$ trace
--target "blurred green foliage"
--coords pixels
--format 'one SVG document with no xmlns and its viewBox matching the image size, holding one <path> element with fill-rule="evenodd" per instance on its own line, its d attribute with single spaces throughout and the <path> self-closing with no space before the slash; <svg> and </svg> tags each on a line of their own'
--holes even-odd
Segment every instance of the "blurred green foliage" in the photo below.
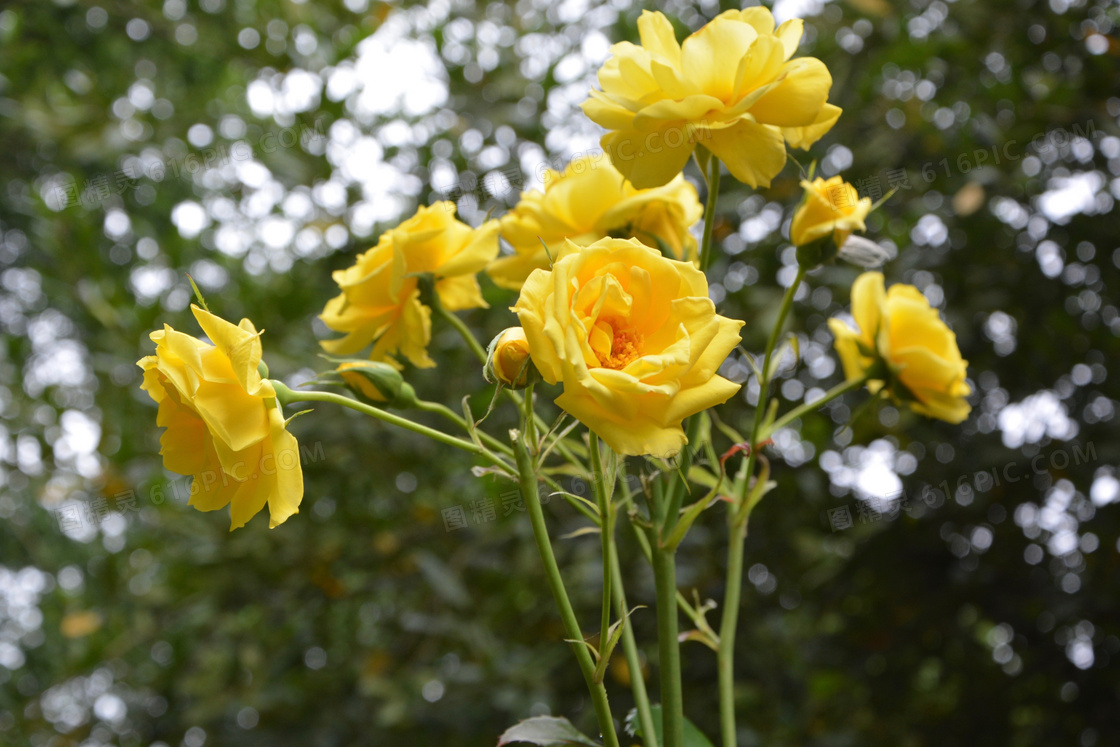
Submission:
<svg viewBox="0 0 1120 747">
<path fill-rule="evenodd" d="M 302 513 L 272 532 L 261 518 L 230 535 L 225 518 L 186 507 L 186 481 L 161 471 L 153 406 L 141 391 L 134 361 L 152 348 L 146 334 L 164 323 L 190 331 L 188 271 L 198 279 L 215 312 L 261 326 L 271 373 L 297 383 L 318 367 L 315 315 L 332 293 L 331 274 L 417 204 L 452 195 L 469 221 L 513 204 L 518 181 L 595 144 L 597 133 L 577 109 L 610 42 L 636 39 L 637 6 L 625 0 L 368 6 L 367 0 L 21 1 L 0 8 L 0 743 L 16 745 L 491 745 L 506 726 L 533 713 L 562 713 L 590 732 L 593 719 L 545 587 L 525 516 L 508 506 L 509 486 L 471 476 L 469 460 L 414 436 L 324 408 L 292 425 L 303 445 L 307 488 Z M 831 68 L 842 120 L 809 156 L 873 194 L 899 187 L 868 228 L 900 249 L 887 281 L 914 283 L 942 307 L 970 364 L 975 414 L 959 429 L 884 407 L 844 429 L 856 396 L 780 436 L 771 454 L 780 488 L 754 512 L 747 548 L 749 580 L 739 634 L 742 743 L 815 745 L 1108 744 L 1116 735 L 1120 636 L 1116 426 L 1120 267 L 1116 5 L 1098 0 L 780 2 L 776 12 L 808 18 L 802 50 Z M 760 351 L 794 256 L 782 233 L 800 188 L 792 163 L 770 189 L 755 194 L 725 178 L 716 235 L 724 250 L 710 273 L 723 314 L 745 319 L 744 348 Z M 854 269 L 834 265 L 815 273 L 793 307 L 803 360 L 780 385 L 784 409 L 838 380 L 824 320 L 844 310 Z M 420 394 L 455 405 L 467 393 L 480 411 L 489 400 L 478 369 L 451 329 L 436 327 L 437 370 L 407 372 Z M 718 508 L 701 519 L 680 550 L 680 586 L 722 599 L 723 519 Z M 714 655 L 694 643 L 685 647 L 686 714 L 710 735 L 717 726 Z M 576 606 L 590 622 L 597 604 L 597 543 L 586 538 L 558 543 Z M 486 285 L 490 309 L 464 315 L 484 340 L 510 323 L 510 295 Z M 652 604 L 651 575 L 621 527 L 630 602 Z M 715 3 L 665 5 L 683 33 L 719 12 Z M 870 498 L 885 485 L 904 492 L 905 509 L 879 517 Z M 581 526 L 570 507 L 551 502 L 554 537 Z M 623 669 L 607 679 L 617 715 L 630 707 Z M 653 657 L 653 614 L 636 613 L 635 629 Z M 743 397 L 721 412 L 737 426 L 753 414 Z M 459 507 L 469 527 L 448 532 L 443 511 Z M 514 420 L 501 411 L 490 422 L 497 434 Z M 745 379 L 747 366 L 733 359 L 726 371 Z M 835 528 L 844 507 L 854 526 Z"/>
</svg>

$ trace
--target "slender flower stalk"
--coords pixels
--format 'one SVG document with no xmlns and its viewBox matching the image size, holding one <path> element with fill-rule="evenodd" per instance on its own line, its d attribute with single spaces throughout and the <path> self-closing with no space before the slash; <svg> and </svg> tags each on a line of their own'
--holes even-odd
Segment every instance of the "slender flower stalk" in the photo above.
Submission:
<svg viewBox="0 0 1120 747">
<path fill-rule="evenodd" d="M 734 698 L 734 648 L 739 607 L 747 521 L 739 522 L 737 526 L 733 515 L 729 513 L 729 544 L 727 564 L 726 590 L 719 633 L 719 643 L 717 658 L 721 731 L 724 747 L 736 747 L 736 724 Z"/>
<path fill-rule="evenodd" d="M 680 662 L 680 655 L 675 562 L 675 551 L 656 544 L 653 548 L 653 567 L 655 579 L 658 629 L 659 661 L 663 723 L 663 747 L 683 747 L 683 705 Z"/>
<path fill-rule="evenodd" d="M 708 192 L 706 204 L 702 243 L 700 250 L 699 263 L 701 271 L 706 273 L 712 258 L 712 252 L 711 245 L 715 219 L 715 210 L 719 191 L 721 172 L 721 163 L 719 158 L 712 154 L 709 159 L 708 172 L 705 176 L 708 184 Z"/>
<path fill-rule="evenodd" d="M 448 407 L 441 403 L 422 400 L 418 400 L 416 404 L 417 409 L 437 414 L 455 424 L 469 433 L 471 429 L 466 420 Z M 512 449 L 484 431 L 474 429 L 480 439 L 490 448 L 509 457 L 513 456 Z"/>
<path fill-rule="evenodd" d="M 656 734 L 650 703 L 643 676 L 640 656 L 629 615 L 630 611 L 627 604 L 616 544 L 611 543 L 610 558 L 613 594 L 616 606 L 616 613 L 622 622 L 621 642 L 630 677 L 631 692 L 634 698 L 639 726 L 643 735 Z"/>
<path fill-rule="evenodd" d="M 655 495 L 653 501 L 655 531 L 651 532 L 650 541 L 656 589 L 664 747 L 680 747 L 683 742 L 683 702 L 680 663 L 678 600 L 683 601 L 676 587 L 675 550 L 662 545 L 663 540 L 670 535 L 677 522 L 684 497 L 688 490 L 688 473 L 691 467 L 691 457 L 700 429 L 700 417 L 694 414 L 686 425 L 687 443 L 682 451 L 678 470 L 669 476 L 663 495 Z M 712 242 L 720 182 L 721 166 L 719 158 L 712 154 L 708 158 L 705 179 L 709 183 L 699 261 L 701 271 L 706 272 L 713 255 Z"/>
<path fill-rule="evenodd" d="M 485 366 L 487 359 L 486 351 L 470 329 L 459 317 L 447 310 L 440 303 L 433 301 L 433 307 L 437 314 L 455 328 L 481 363 Z M 556 451 L 570 463 L 578 468 L 581 463 L 568 447 L 566 441 L 562 439 L 556 446 Z M 504 392 L 519 410 L 524 409 L 526 399 L 531 403 L 531 388 L 526 390 L 526 396 L 524 400 L 519 393 L 507 388 Z M 543 432 L 548 432 L 548 424 L 542 421 L 539 415 L 534 414 L 533 421 L 534 431 L 538 429 Z"/>
<path fill-rule="evenodd" d="M 600 653 L 606 656 L 606 647 L 610 634 L 612 579 L 610 560 L 612 553 L 613 529 L 613 511 L 606 483 L 598 436 L 589 431 L 589 446 L 594 492 L 601 520 L 600 529 L 603 571 L 603 587 L 600 634 Z"/>
<path fill-rule="evenodd" d="M 314 391 L 293 391 L 279 381 L 271 380 L 276 392 L 277 398 L 281 404 L 285 405 L 297 402 L 325 402 L 340 405 L 383 421 L 429 437 L 438 442 L 452 446 L 500 465 L 507 466 L 501 459 L 470 441 L 459 438 L 358 401 L 337 393 Z"/>
<path fill-rule="evenodd" d="M 667 498 L 667 505 L 664 525 L 661 531 L 662 540 L 668 538 L 676 526 L 685 495 L 689 492 L 688 483 L 688 475 L 692 466 L 693 450 L 699 437 L 701 422 L 701 416 L 697 415 L 690 418 L 686 429 L 688 444 L 680 454 L 677 469 L 672 472 L 666 492 Z"/>
<path fill-rule="evenodd" d="M 736 723 L 734 707 L 734 652 L 744 558 L 744 547 L 748 525 L 750 508 L 745 505 L 740 519 L 738 511 L 729 515 L 729 541 L 725 598 L 719 637 L 718 662 L 721 726 L 724 747 L 734 747 L 736 743 Z M 845 381 L 829 390 L 823 397 L 811 403 L 803 404 L 776 421 L 765 433 L 759 435 L 762 440 L 802 415 L 820 408 L 829 402 L 847 392 L 862 386 L 866 382 L 865 378 Z M 745 503 L 745 497 L 749 490 L 748 479 L 743 479 L 744 494 L 740 499 L 741 504 Z M 752 468 L 748 460 L 748 469 Z"/>
<path fill-rule="evenodd" d="M 868 381 L 868 376 L 842 381 L 830 389 L 821 397 L 811 402 L 807 402 L 800 405 L 779 418 L 759 436 L 763 440 L 795 420 L 809 413 L 821 408 L 833 400 L 846 393 L 860 388 Z"/>
<path fill-rule="evenodd" d="M 433 302 L 433 308 L 440 316 L 458 331 L 480 362 L 485 366 L 487 359 L 486 351 L 463 320 L 447 309 L 436 298 Z"/>
<path fill-rule="evenodd" d="M 511 438 L 516 459 L 520 485 L 533 530 L 535 540 L 546 571 L 546 576 L 570 643 L 586 682 L 606 747 L 620 747 L 609 705 L 605 688 L 602 682 L 595 682 L 595 666 L 569 599 L 551 545 L 539 496 L 536 469 L 520 434 L 512 430 Z"/>
<path fill-rule="evenodd" d="M 524 420 L 526 435 L 526 441 L 531 452 L 535 455 L 537 451 L 536 418 L 533 406 L 533 397 L 534 383 L 529 383 L 526 389 L 523 402 L 524 406 Z"/>
<path fill-rule="evenodd" d="M 724 747 L 735 747 L 737 743 L 734 695 L 734 650 L 741 595 L 744 546 L 750 509 L 746 497 L 756 461 L 760 433 L 769 395 L 771 360 L 794 297 L 806 273 L 805 268 L 799 267 L 797 275 L 785 293 L 765 350 L 761 371 L 759 395 L 751 435 L 750 448 L 743 474 L 743 492 L 728 515 L 729 540 L 727 565 L 728 573 L 719 633 L 718 674 L 721 732 Z"/>
<path fill-rule="evenodd" d="M 748 484 L 756 462 L 758 442 L 764 414 L 767 408 L 771 378 L 770 371 L 773 354 L 786 319 L 792 306 L 793 299 L 806 274 L 805 267 L 799 267 L 796 277 L 784 294 L 774 326 L 768 339 L 761 371 L 759 394 L 751 434 L 750 448 L 745 471 L 746 477 L 744 485 Z M 737 509 L 741 514 L 744 507 L 741 501 Z M 745 516 L 740 516 L 738 520 L 745 521 Z"/>
</svg>

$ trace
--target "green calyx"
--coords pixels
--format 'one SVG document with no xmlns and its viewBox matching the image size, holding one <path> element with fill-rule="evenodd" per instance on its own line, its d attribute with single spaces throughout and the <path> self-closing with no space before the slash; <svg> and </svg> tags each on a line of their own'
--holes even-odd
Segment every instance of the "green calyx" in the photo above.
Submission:
<svg viewBox="0 0 1120 747">
<path fill-rule="evenodd" d="M 322 356 L 336 365 L 335 370 L 319 374 L 318 381 L 347 387 L 359 399 L 378 406 L 406 409 L 416 406 L 417 400 L 414 388 L 404 380 L 400 371 L 389 363 L 359 359 L 341 359 Z"/>
</svg>

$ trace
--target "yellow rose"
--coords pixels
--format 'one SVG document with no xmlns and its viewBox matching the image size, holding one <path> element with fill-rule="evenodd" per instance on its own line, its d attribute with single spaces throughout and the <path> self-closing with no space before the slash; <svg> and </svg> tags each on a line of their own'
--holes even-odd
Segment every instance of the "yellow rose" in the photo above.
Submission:
<svg viewBox="0 0 1120 747">
<path fill-rule="evenodd" d="M 485 307 L 476 276 L 498 253 L 498 221 L 488 221 L 476 230 L 456 219 L 454 202 L 441 202 L 428 207 L 421 207 L 414 216 L 393 229 L 382 234 L 376 246 L 360 255 L 352 267 L 332 273 L 342 292 L 328 303 L 320 317 L 331 330 L 346 333 L 345 337 L 320 343 L 329 352 L 340 355 L 351 355 L 374 343 L 370 358 L 379 362 L 399 353 L 419 367 L 432 367 L 436 363 L 426 354 L 431 335 L 430 308 L 420 302 L 419 274 L 432 274 L 435 279 L 434 288 L 443 306 L 451 311 Z"/>
<path fill-rule="evenodd" d="M 488 381 L 497 381 L 509 388 L 524 388 L 528 383 L 533 371 L 526 334 L 521 327 L 513 327 L 505 329 L 493 339 L 489 347 L 485 372 Z"/>
<path fill-rule="evenodd" d="M 589 427 L 619 454 L 666 457 L 677 453 L 688 442 L 681 425 L 682 419 L 727 400 L 740 386 L 716 374 L 719 367 L 740 340 L 739 330 L 743 323 L 719 316 L 708 296 L 707 278 L 692 263 L 672 260 L 637 241 L 606 238 L 584 248 L 573 246 L 550 270 L 535 270 L 526 281 L 515 307 L 528 341 L 531 358 L 545 382 L 564 385 L 556 404 Z"/>
<path fill-rule="evenodd" d="M 867 386 L 875 394 L 885 386 L 895 399 L 905 401 L 916 413 L 958 424 L 968 417 L 970 406 L 965 398 L 972 392 L 966 381 L 967 361 L 962 359 L 954 334 L 915 286 L 898 284 L 885 291 L 882 273 L 870 272 L 861 275 L 852 286 L 852 313 L 860 329 L 854 330 L 837 318 L 828 321 L 848 380 L 873 375 Z"/>
<path fill-rule="evenodd" d="M 556 261 L 565 249 L 567 238 L 583 247 L 603 237 L 635 238 L 654 248 L 665 249 L 678 259 L 696 259 L 697 242 L 688 229 L 704 215 L 696 190 L 681 174 L 662 187 L 646 190 L 636 189 L 610 163 L 604 154 L 574 158 L 563 172 L 548 170 L 544 177 L 544 192 L 533 190 L 522 194 L 520 202 L 500 220 L 501 234 L 513 247 L 515 253 L 497 259 L 486 268 L 496 285 L 518 291 L 532 270 L 549 268 L 548 252 Z M 549 247 L 547 254 L 541 241 Z"/>
<path fill-rule="evenodd" d="M 271 527 L 276 527 L 297 512 L 304 492 L 298 442 L 287 430 L 271 383 L 257 372 L 262 355 L 259 333 L 247 318 L 237 326 L 192 305 L 192 312 L 213 345 L 165 326 L 149 335 L 156 344 L 156 353 L 137 362 L 144 372 L 143 388 L 159 405 L 156 424 L 166 429 L 161 437 L 161 451 L 166 469 L 193 477 L 189 504 L 205 512 L 230 506 L 231 531 L 244 525 L 268 503 Z"/>
<path fill-rule="evenodd" d="M 601 91 L 592 90 L 583 108 L 590 119 L 610 131 L 600 141 L 616 167 L 639 189 L 664 185 L 681 171 L 697 143 L 721 158 L 735 178 L 754 187 L 767 186 L 786 164 L 786 144 L 807 149 L 832 127 L 842 110 L 826 102 L 833 79 L 824 64 L 815 58 L 791 59 L 800 41 L 804 23 L 799 19 L 787 21 L 776 29 L 771 11 L 760 7 L 726 11 L 679 44 L 669 20 L 659 12 L 644 11 L 638 22 L 641 46 L 625 42 L 612 46 L 613 55 L 598 72 Z"/>
<path fill-rule="evenodd" d="M 805 191 L 803 200 L 793 215 L 790 231 L 791 242 L 796 246 L 802 246 L 832 234 L 836 248 L 841 247 L 853 230 L 867 230 L 864 222 L 873 207 L 869 197 L 860 198 L 855 188 L 837 175 L 826 180 L 819 177 L 812 181 L 802 181 L 801 185 Z"/>
</svg>

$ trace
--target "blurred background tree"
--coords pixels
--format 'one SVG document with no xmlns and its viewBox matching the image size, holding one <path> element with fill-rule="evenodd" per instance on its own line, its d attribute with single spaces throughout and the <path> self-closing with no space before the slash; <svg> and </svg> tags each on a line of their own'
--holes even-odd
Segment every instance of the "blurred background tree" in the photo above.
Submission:
<svg viewBox="0 0 1120 747">
<path fill-rule="evenodd" d="M 224 517 L 187 508 L 188 481 L 161 470 L 153 407 L 137 385 L 148 332 L 165 322 L 190 331 L 188 272 L 223 317 L 249 316 L 261 328 L 272 374 L 298 384 L 317 367 L 318 312 L 334 289 L 329 275 L 420 203 L 453 198 L 468 222 L 506 209 L 551 166 L 597 146 L 598 134 L 578 109 L 613 41 L 637 39 L 635 2 L 435 0 L 427 5 L 295 0 L 22 0 L 0 8 L 0 743 L 16 745 L 490 745 L 512 721 L 551 710 L 588 727 L 592 720 L 544 584 L 525 518 L 509 501 L 509 487 L 469 476 L 469 461 L 420 439 L 335 411 L 297 420 L 308 484 L 301 514 L 271 532 L 261 519 L 230 535 Z M 778 434 L 771 454 L 782 487 L 755 512 L 747 548 L 749 577 L 739 643 L 742 745 L 1108 744 L 1116 738 L 1120 652 L 1117 398 L 1120 164 L 1117 5 L 1099 0 L 1000 3 L 779 0 L 777 17 L 806 17 L 805 53 L 826 61 L 844 117 L 812 153 L 826 175 L 840 172 L 875 199 L 896 189 L 868 231 L 900 249 L 887 281 L 915 283 L 948 317 L 970 362 L 974 416 L 960 429 L 883 406 L 846 427 L 853 398 Z M 796 259 L 785 237 L 799 181 L 792 163 L 768 191 L 729 185 L 721 198 L 712 294 L 725 314 L 745 319 L 744 347 L 757 352 Z M 802 360 L 788 363 L 779 392 L 786 408 L 839 380 L 825 319 L 845 310 L 854 269 L 834 265 L 815 273 L 794 304 Z M 480 373 L 451 330 L 436 327 L 439 369 L 407 373 L 422 395 L 455 399 L 483 387 Z M 713 510 L 681 548 L 680 584 L 721 599 L 722 517 Z M 715 657 L 696 644 L 685 649 L 686 713 L 710 735 L 716 732 Z M 597 543 L 585 538 L 561 543 L 579 609 L 597 604 Z M 511 323 L 511 295 L 483 282 L 492 308 L 465 316 L 484 339 Z M 676 1 L 663 6 L 683 35 L 720 11 L 719 4 Z M 650 577 L 622 531 L 633 604 L 652 602 Z M 613 667 L 608 683 L 619 714 L 629 706 L 625 667 Z M 576 514 L 557 500 L 548 506 L 557 535 L 581 525 Z M 752 415 L 751 382 L 726 416 L 735 425 Z M 653 641 L 653 614 L 634 615 L 639 639 Z M 724 372 L 745 382 L 748 365 L 732 358 Z"/>
</svg>

